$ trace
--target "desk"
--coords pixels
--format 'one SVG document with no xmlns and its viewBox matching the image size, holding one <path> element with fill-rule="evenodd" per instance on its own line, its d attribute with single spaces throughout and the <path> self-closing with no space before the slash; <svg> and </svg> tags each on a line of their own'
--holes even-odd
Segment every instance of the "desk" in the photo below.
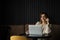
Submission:
<svg viewBox="0 0 60 40">
<path fill-rule="evenodd" d="M 48 39 L 52 36 L 51 35 L 45 36 L 44 35 L 40 36 L 32 36 L 26 35 L 27 38 L 32 38 L 33 40 L 37 40 L 39 38 L 42 40 L 42 39 L 46 40 L 50 40 Z"/>
</svg>

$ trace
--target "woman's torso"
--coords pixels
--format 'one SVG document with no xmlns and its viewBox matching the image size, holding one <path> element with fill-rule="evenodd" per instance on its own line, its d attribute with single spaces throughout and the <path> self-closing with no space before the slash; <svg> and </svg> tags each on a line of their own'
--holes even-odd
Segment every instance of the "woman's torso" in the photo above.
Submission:
<svg viewBox="0 0 60 40">
<path fill-rule="evenodd" d="M 41 25 L 43 30 L 43 34 L 49 34 L 51 31 L 48 24 L 42 25 L 39 21 L 34 25 Z"/>
</svg>

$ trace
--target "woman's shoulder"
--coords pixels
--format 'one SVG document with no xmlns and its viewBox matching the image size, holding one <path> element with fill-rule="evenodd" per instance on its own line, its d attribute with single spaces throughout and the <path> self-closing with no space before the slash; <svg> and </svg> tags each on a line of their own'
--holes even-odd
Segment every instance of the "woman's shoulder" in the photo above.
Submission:
<svg viewBox="0 0 60 40">
<path fill-rule="evenodd" d="M 40 23 L 40 21 L 38 21 L 37 20 L 36 25 L 39 25 Z"/>
<path fill-rule="evenodd" d="M 35 22 L 38 23 L 40 23 L 40 21 Z"/>
<path fill-rule="evenodd" d="M 39 21 L 35 22 L 37 23 L 41 22 Z"/>
</svg>

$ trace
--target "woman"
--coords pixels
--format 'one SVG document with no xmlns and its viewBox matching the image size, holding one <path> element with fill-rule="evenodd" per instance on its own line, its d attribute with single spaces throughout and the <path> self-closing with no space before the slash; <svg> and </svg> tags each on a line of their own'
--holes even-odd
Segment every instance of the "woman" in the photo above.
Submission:
<svg viewBox="0 0 60 40">
<path fill-rule="evenodd" d="M 34 25 L 41 25 L 43 30 L 43 34 L 46 35 L 47 34 L 48 35 L 51 31 L 49 27 L 49 19 L 47 13 L 43 12 L 41 12 L 40 15 L 40 21 L 39 21 Z"/>
<path fill-rule="evenodd" d="M 49 21 L 49 19 L 47 13 L 43 12 L 41 12 L 40 15 L 40 20 L 34 25 L 41 25 L 43 30 L 43 35 L 47 36 L 51 31 L 49 24 L 50 26 Z M 29 34 L 28 28 L 27 26 L 26 34 Z M 41 39 L 38 39 L 38 40 L 42 40 Z M 42 39 L 43 40 L 44 40 L 46 39 Z"/>
</svg>

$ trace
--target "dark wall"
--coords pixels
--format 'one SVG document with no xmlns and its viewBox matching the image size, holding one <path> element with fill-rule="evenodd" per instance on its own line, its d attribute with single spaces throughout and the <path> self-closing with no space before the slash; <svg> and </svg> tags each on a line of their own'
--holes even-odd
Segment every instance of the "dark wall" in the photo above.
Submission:
<svg viewBox="0 0 60 40">
<path fill-rule="evenodd" d="M 39 19 L 39 14 L 41 11 L 45 11 L 48 15 L 49 16 L 52 23 L 55 23 L 55 12 L 54 14 L 55 9 L 54 6 L 55 8 L 54 4 L 55 5 L 54 1 L 50 0 L 28 0 L 28 3 L 26 0 L 25 5 L 25 11 L 26 9 L 25 14 L 25 19 L 26 17 L 25 22 L 26 24 L 26 22 L 31 24 L 32 23 L 36 23 Z"/>
<path fill-rule="evenodd" d="M 1 15 L 3 16 L 0 16 L 4 18 L 2 20 L 1 18 L 1 23 L 6 25 L 7 24 L 23 24 L 24 22 L 24 2 L 19 0 L 4 0 L 6 1 L 2 1 L 1 5 L 2 3 L 2 6 L 1 11 L 2 9 Z"/>
<path fill-rule="evenodd" d="M 0 17 L 1 21 L 0 19 L 0 24 L 6 24 L 4 25 L 9 24 L 25 24 L 30 23 L 28 24 L 36 23 L 39 19 L 39 14 L 42 10 L 43 11 L 47 12 L 50 18 L 51 22 L 51 23 L 56 24 L 60 24 L 60 21 L 59 16 L 60 18 L 59 11 L 60 7 L 59 4 L 60 2 L 57 0 L 4 0 L 6 1 L 1 1 L 1 19 Z"/>
</svg>

